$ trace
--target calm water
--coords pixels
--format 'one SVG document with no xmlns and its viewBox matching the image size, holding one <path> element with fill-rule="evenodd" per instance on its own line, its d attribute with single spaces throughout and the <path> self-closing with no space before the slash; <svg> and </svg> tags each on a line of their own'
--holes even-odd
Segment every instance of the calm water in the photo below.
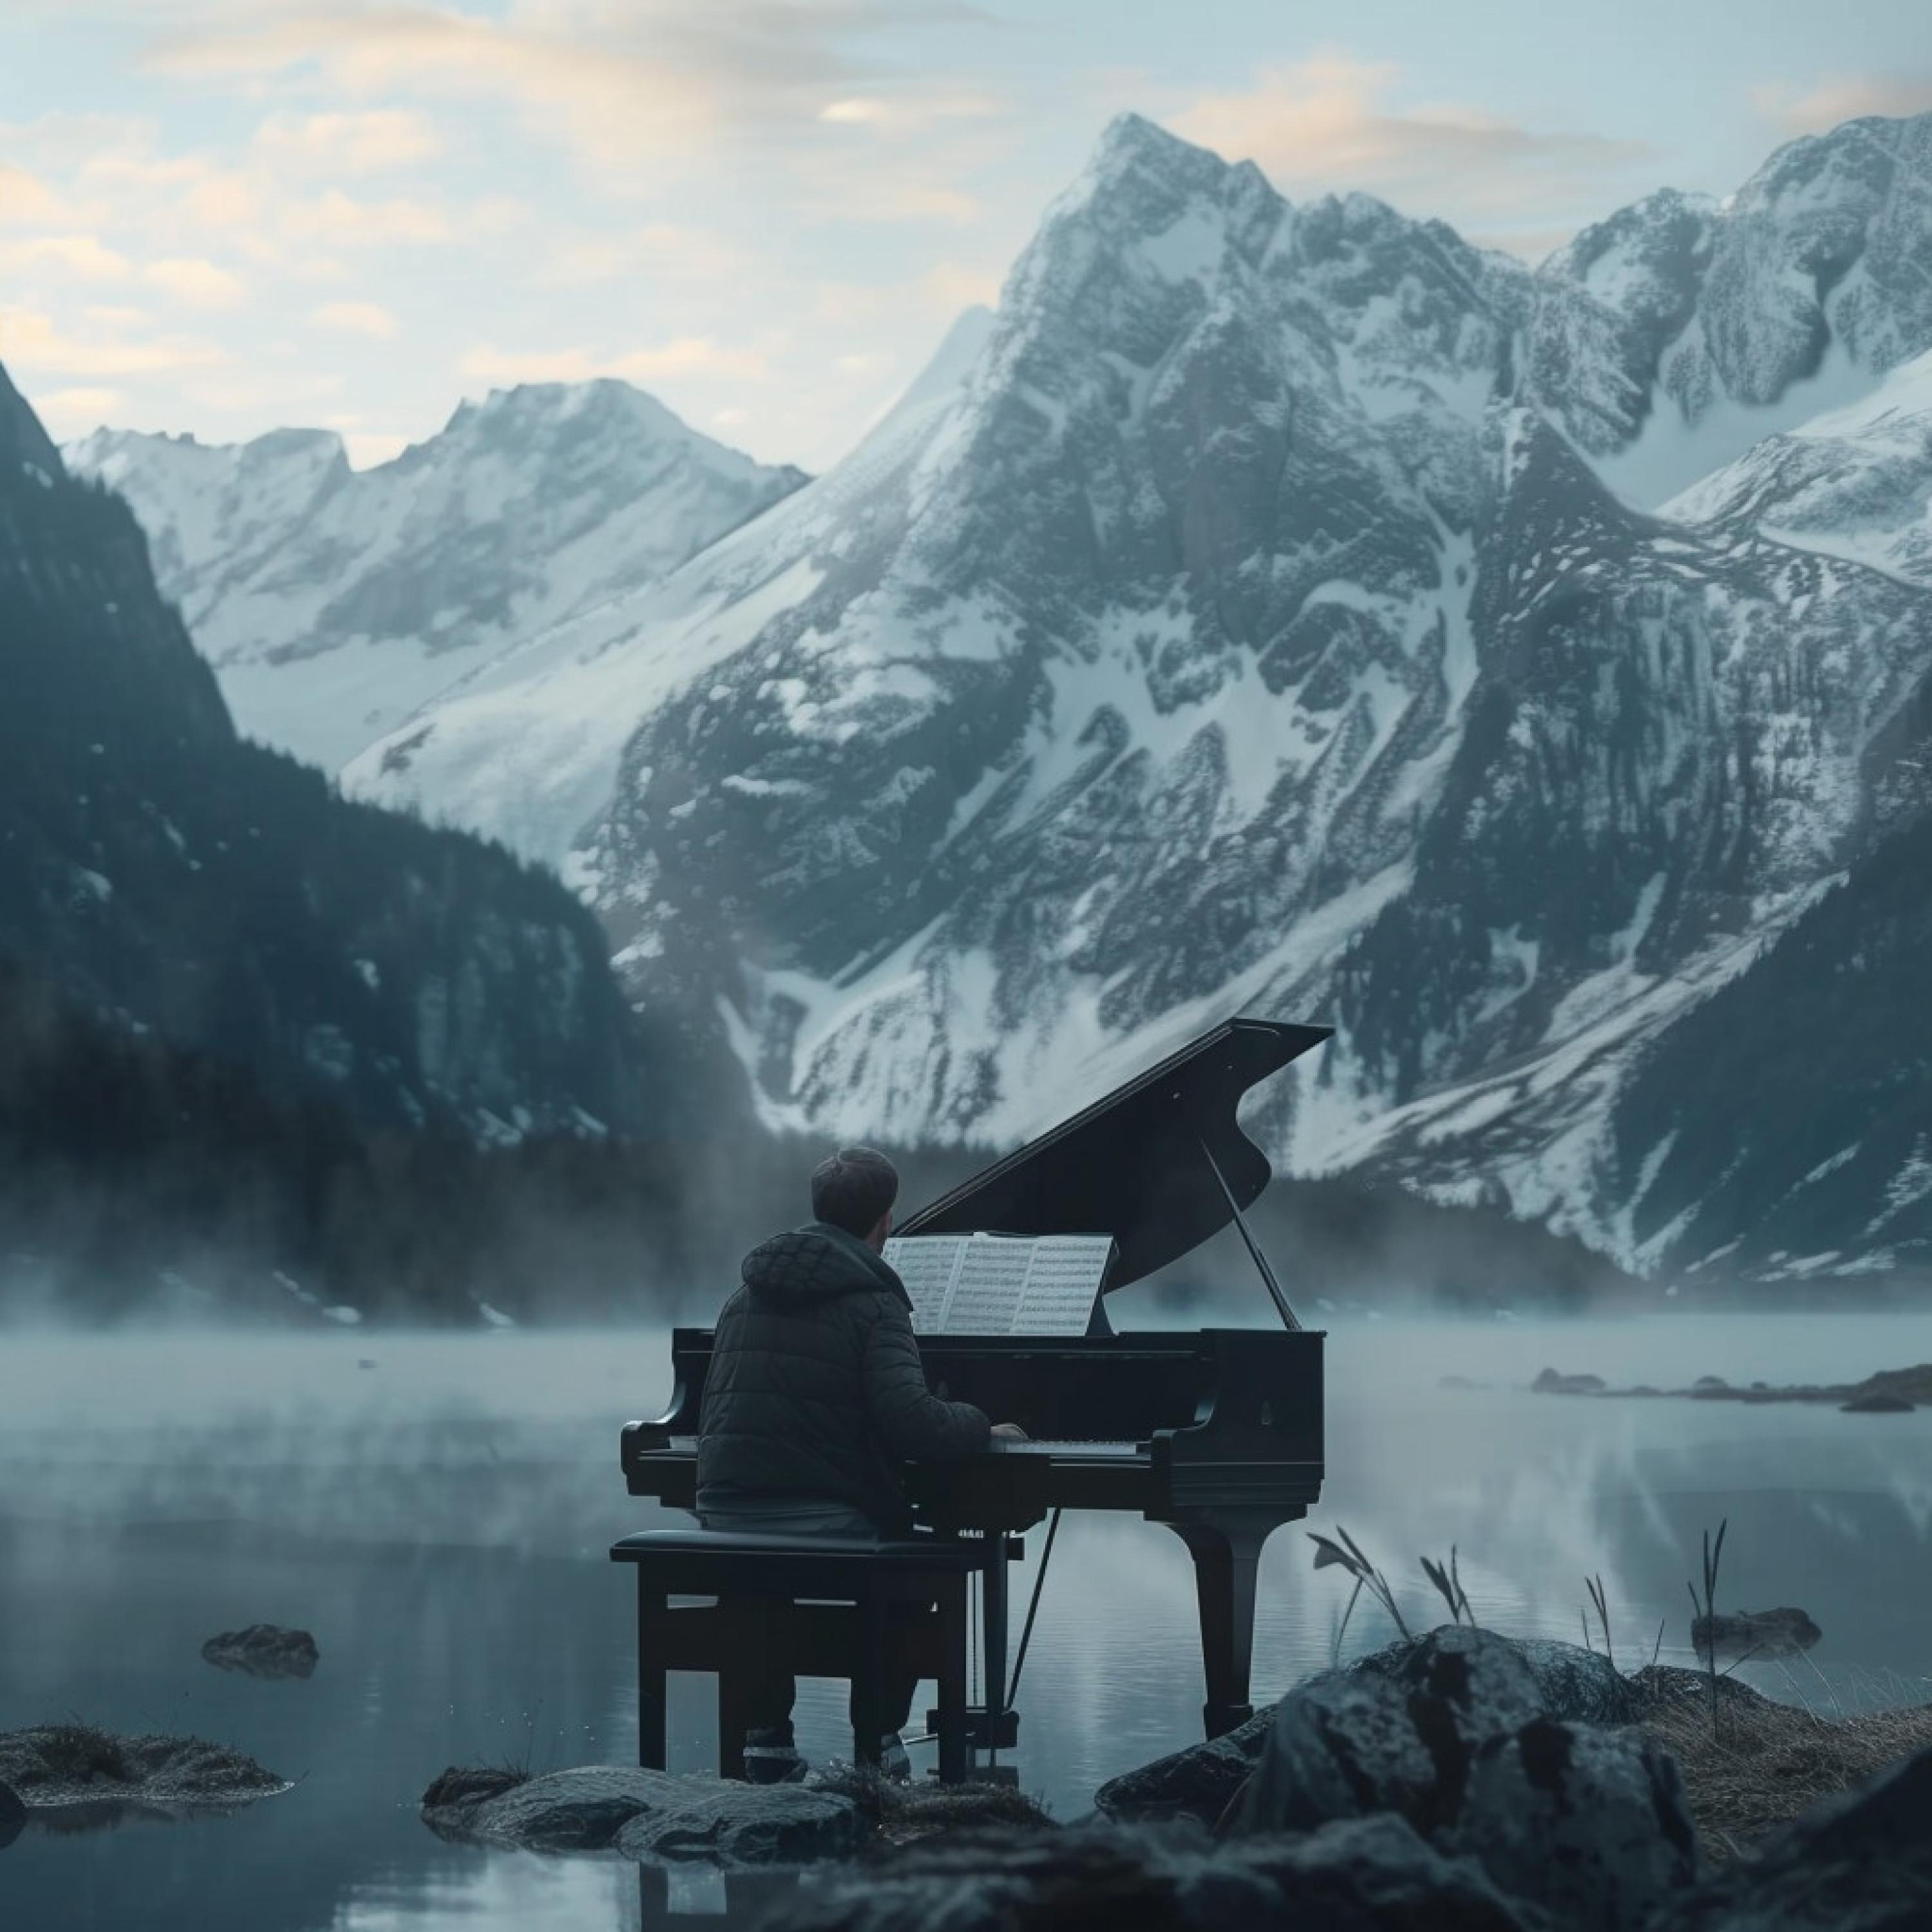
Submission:
<svg viewBox="0 0 1932 1932">
<path fill-rule="evenodd" d="M 111 1728 L 189 1730 L 242 1747 L 298 1786 L 237 1816 L 66 1833 L 34 1825 L 0 1856 L 0 1922 L 9 1928 L 432 1932 L 432 1928 L 626 1928 L 726 1908 L 722 1882 L 702 1872 L 649 1882 L 616 1861 L 551 1859 L 444 1845 L 419 1824 L 415 1801 L 444 1765 L 513 1758 L 545 1768 L 632 1754 L 630 1580 L 605 1560 L 609 1542 L 652 1514 L 626 1497 L 615 1464 L 618 1426 L 665 1394 L 665 1338 L 634 1334 L 548 1336 L 0 1339 L 0 1728 L 74 1714 Z M 1638 1322 L 1461 1326 L 1338 1320 L 1329 1341 L 1329 1484 L 1312 1528 L 1342 1522 L 1395 1575 L 1417 1621 L 1434 1621 L 1416 1557 L 1455 1545 L 1478 1617 L 1507 1630 L 1576 1637 L 1585 1574 L 1602 1573 L 1620 1660 L 1647 1660 L 1663 1618 L 1664 1658 L 1683 1660 L 1698 1532 L 1730 1517 L 1720 1606 L 1802 1605 L 1826 1632 L 1810 1664 L 1742 1671 L 1774 1696 L 1924 1702 L 1932 1658 L 1922 1608 L 1932 1596 L 1932 1414 L 1858 1418 L 1827 1409 L 1552 1400 L 1521 1392 L 1545 1365 L 1634 1381 L 1844 1379 L 1932 1358 L 1932 1318 L 1684 1317 Z M 1177 1540 L 1138 1522 L 1069 1516 L 1060 1533 L 1022 1690 L 1022 1780 L 1071 1817 L 1103 1778 L 1196 1736 L 1201 1690 L 1190 1568 Z M 1292 1526 L 1269 1545 L 1256 1651 L 1258 1696 L 1327 1664 L 1343 1590 Z M 311 1629 L 323 1660 L 309 1682 L 262 1683 L 213 1670 L 198 1655 L 212 1633 L 259 1620 Z M 813 1755 L 843 1754 L 841 1687 L 809 1684 L 800 1699 L 801 1743 Z M 681 1680 L 672 1749 L 694 1768 L 711 1748 L 702 1687 Z M 1358 1611 L 1351 1652 L 1388 1634 Z M 1477 1391 L 1442 1389 L 1451 1373 L 1492 1384 Z"/>
</svg>

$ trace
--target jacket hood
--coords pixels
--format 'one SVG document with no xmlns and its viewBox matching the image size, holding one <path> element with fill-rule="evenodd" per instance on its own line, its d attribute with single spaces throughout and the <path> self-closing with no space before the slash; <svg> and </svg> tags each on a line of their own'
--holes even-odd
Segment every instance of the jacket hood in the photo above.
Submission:
<svg viewBox="0 0 1932 1932">
<path fill-rule="evenodd" d="M 817 1222 L 768 1239 L 745 1258 L 740 1273 L 747 1292 L 760 1300 L 798 1305 L 864 1293 L 891 1294 L 910 1306 L 910 1300 L 896 1273 L 862 1240 L 830 1224 Z"/>
</svg>

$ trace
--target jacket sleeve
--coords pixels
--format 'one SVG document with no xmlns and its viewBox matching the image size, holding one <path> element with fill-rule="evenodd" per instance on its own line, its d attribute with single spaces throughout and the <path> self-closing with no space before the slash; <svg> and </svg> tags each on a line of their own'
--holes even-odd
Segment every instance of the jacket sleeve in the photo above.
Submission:
<svg viewBox="0 0 1932 1932">
<path fill-rule="evenodd" d="M 961 1457 L 986 1448 L 989 1439 L 989 1419 L 980 1408 L 969 1403 L 943 1401 L 929 1393 L 908 1315 L 902 1307 L 891 1303 L 871 1324 L 866 1339 L 864 1372 L 866 1406 L 876 1435 L 890 1452 L 907 1460 L 943 1460 Z"/>
</svg>

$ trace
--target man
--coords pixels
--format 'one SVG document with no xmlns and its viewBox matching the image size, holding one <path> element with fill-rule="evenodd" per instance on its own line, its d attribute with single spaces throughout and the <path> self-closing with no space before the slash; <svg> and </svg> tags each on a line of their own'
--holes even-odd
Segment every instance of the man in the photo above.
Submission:
<svg viewBox="0 0 1932 1932">
<path fill-rule="evenodd" d="M 910 1534 L 914 1520 L 897 1473 L 905 1460 L 956 1459 L 985 1449 L 992 1435 L 1022 1436 L 1012 1424 L 993 1427 L 976 1406 L 940 1400 L 928 1390 L 904 1287 L 880 1253 L 890 1230 L 898 1177 L 886 1156 L 867 1147 L 848 1147 L 822 1162 L 812 1174 L 812 1223 L 765 1242 L 744 1259 L 742 1282 L 718 1317 L 701 1413 L 696 1502 L 703 1526 L 748 1533 L 891 1539 Z M 783 1782 L 805 1774 L 790 1721 L 796 1686 L 789 1674 L 775 1670 L 758 1686 L 746 1754 L 747 1776 L 757 1782 Z M 898 1733 L 909 1713 L 916 1681 L 901 1674 L 890 1684 L 891 1727 L 882 1743 L 882 1763 L 902 1774 L 906 1760 Z"/>
</svg>

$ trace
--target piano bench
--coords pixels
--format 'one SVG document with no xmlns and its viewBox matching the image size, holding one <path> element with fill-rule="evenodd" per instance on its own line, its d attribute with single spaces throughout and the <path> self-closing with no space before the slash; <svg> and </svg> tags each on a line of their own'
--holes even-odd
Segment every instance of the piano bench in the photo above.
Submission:
<svg viewBox="0 0 1932 1932">
<path fill-rule="evenodd" d="M 824 1538 L 741 1534 L 694 1528 L 634 1533 L 611 1546 L 610 1560 L 637 1568 L 640 1764 L 665 1767 L 666 1673 L 673 1669 L 710 1672 L 717 1677 L 719 1774 L 742 1777 L 745 1690 L 742 1662 L 755 1646 L 764 1667 L 851 1682 L 859 1709 L 882 1709 L 889 1642 L 905 1646 L 921 1676 L 937 1680 L 940 1779 L 962 1781 L 970 1762 L 967 1699 L 968 1580 L 1006 1556 L 1006 1540 L 922 1538 L 884 1543 Z M 855 1762 L 877 1763 L 884 1724 L 854 1727 Z M 890 1625 L 893 1605 L 937 1603 L 938 1616 Z M 718 1598 L 701 1605 L 672 1604 L 671 1598 Z"/>
</svg>

